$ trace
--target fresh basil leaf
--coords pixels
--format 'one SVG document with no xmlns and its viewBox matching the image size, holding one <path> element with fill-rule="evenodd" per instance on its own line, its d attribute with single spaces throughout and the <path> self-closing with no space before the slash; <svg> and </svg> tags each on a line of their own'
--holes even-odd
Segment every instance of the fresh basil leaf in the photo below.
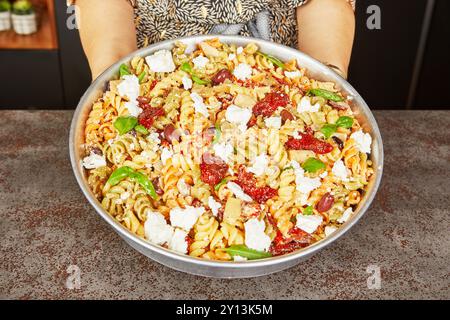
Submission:
<svg viewBox="0 0 450 320">
<path fill-rule="evenodd" d="M 271 55 L 263 53 L 258 51 L 257 54 L 258 54 L 264 57 L 268 60 L 272 62 L 275 65 L 284 69 L 285 67 L 284 63 L 279 59 Z"/>
<path fill-rule="evenodd" d="M 302 165 L 302 168 L 308 172 L 314 173 L 315 172 L 321 169 L 325 169 L 326 168 L 325 164 L 321 161 L 315 158 L 311 157 L 312 158 L 308 158 Z"/>
<path fill-rule="evenodd" d="M 348 116 L 342 116 L 336 121 L 336 125 L 339 127 L 346 128 L 351 128 L 353 124 L 354 121 L 353 118 L 352 118 Z"/>
<path fill-rule="evenodd" d="M 228 182 L 228 179 L 227 178 L 223 178 L 219 183 L 214 186 L 214 190 L 217 191 L 219 190 L 221 186 Z"/>
<path fill-rule="evenodd" d="M 302 214 L 303 212 L 303 215 L 312 215 L 313 213 L 313 208 L 311 205 L 307 207 L 303 210 Z"/>
<path fill-rule="evenodd" d="M 337 129 L 337 125 L 333 124 L 325 124 L 320 130 L 320 132 L 324 134 L 324 135 L 327 139 L 331 137 L 333 133 L 335 133 Z"/>
<path fill-rule="evenodd" d="M 259 251 L 252 249 L 249 248 L 244 245 L 233 245 L 229 247 L 224 249 L 224 250 L 232 256 L 239 256 L 247 258 L 248 260 L 252 260 L 266 258 L 273 256 L 268 252 Z"/>
<path fill-rule="evenodd" d="M 121 167 L 116 169 L 110 176 L 107 182 L 108 183 L 113 186 L 116 185 L 125 178 L 129 178 L 135 181 L 140 184 L 143 189 L 154 199 L 156 199 L 157 195 L 154 187 L 152 183 L 144 173 L 137 172 L 130 167 L 126 166 Z"/>
<path fill-rule="evenodd" d="M 110 176 L 107 182 L 108 183 L 112 186 L 117 185 L 119 182 L 128 177 L 135 172 L 134 171 L 132 168 L 131 168 L 127 166 L 122 166 L 124 167 L 117 168 Z"/>
<path fill-rule="evenodd" d="M 134 128 L 138 123 L 138 119 L 136 117 L 128 116 L 121 116 L 116 119 L 113 125 L 118 131 L 120 135 L 122 135 L 128 132 Z"/>
<path fill-rule="evenodd" d="M 146 73 L 147 72 L 143 71 L 142 72 L 138 77 L 139 83 L 143 83 L 142 82 L 144 79 L 146 75 Z"/>
<path fill-rule="evenodd" d="M 125 64 L 121 64 L 119 68 L 119 75 L 121 79 L 124 75 L 129 75 L 132 73 L 129 70 L 128 66 Z"/>
<path fill-rule="evenodd" d="M 317 89 L 312 89 L 308 90 L 307 94 L 312 94 L 315 96 L 323 97 L 324 98 L 335 102 L 339 102 L 344 101 L 344 98 L 333 92 L 323 89 L 315 88 Z"/>
<path fill-rule="evenodd" d="M 210 81 L 208 80 L 203 80 L 199 78 L 199 77 L 194 74 L 191 74 L 192 80 L 196 83 L 202 85 L 206 85 L 210 83 Z"/>
<path fill-rule="evenodd" d="M 134 128 L 136 132 L 140 133 L 144 135 L 150 134 L 149 133 L 149 132 L 144 126 L 140 125 L 136 125 Z"/>
<path fill-rule="evenodd" d="M 192 69 L 191 65 L 187 62 L 185 62 L 180 66 L 180 70 L 184 71 L 190 74 L 192 73 Z"/>
</svg>

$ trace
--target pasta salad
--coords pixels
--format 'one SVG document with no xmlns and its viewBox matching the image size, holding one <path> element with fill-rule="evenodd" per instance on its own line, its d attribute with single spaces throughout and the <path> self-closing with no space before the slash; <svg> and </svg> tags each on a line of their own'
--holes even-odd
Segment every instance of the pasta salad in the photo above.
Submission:
<svg viewBox="0 0 450 320">
<path fill-rule="evenodd" d="M 103 95 L 93 105 L 85 125 L 85 156 L 82 163 L 87 172 L 89 186 L 106 211 L 130 231 L 148 241 L 180 253 L 207 259 L 238 261 L 266 258 L 290 253 L 327 237 L 348 220 L 359 203 L 373 174 L 370 157 L 372 137 L 362 130 L 350 107 L 351 97 L 346 97 L 330 82 L 321 82 L 308 77 L 307 72 L 296 60 L 284 61 L 260 51 L 254 42 L 242 47 L 212 39 L 199 43 L 191 53 L 183 42 L 177 42 L 172 50 L 161 50 L 145 57 L 136 56 L 118 69 L 118 79 L 110 81 Z"/>
</svg>

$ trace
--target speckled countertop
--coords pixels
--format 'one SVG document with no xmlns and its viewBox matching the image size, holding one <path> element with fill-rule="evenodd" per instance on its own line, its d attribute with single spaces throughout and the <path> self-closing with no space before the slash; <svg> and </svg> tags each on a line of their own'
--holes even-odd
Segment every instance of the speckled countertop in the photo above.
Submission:
<svg viewBox="0 0 450 320">
<path fill-rule="evenodd" d="M 414 298 L 437 299 L 450 299 L 450 111 L 380 111 L 375 114 L 383 135 L 385 150 L 385 168 L 381 187 L 370 209 L 359 223 L 343 237 L 308 260 L 286 271 L 258 278 L 230 280 L 203 278 L 174 271 L 152 261 L 133 250 L 96 214 L 82 194 L 76 182 L 69 161 L 68 136 L 72 111 L 0 111 L 0 298 L 41 299 L 87 298 L 204 299 L 299 299 L 322 298 L 327 299 L 365 298 L 409 299 Z M 80 276 L 79 289 L 75 276 L 79 271 Z M 381 281 L 373 280 L 379 270 Z"/>
</svg>

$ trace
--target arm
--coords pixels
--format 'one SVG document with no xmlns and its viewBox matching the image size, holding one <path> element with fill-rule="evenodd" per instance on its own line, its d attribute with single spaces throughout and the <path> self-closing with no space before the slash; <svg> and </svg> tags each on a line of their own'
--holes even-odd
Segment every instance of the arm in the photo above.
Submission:
<svg viewBox="0 0 450 320">
<path fill-rule="evenodd" d="M 121 58 L 136 50 L 137 46 L 136 41 L 136 34 L 133 9 L 129 2 L 125 0 L 104 0 L 100 1 L 84 0 L 77 0 L 80 38 L 91 69 L 92 77 L 94 79 L 100 75 L 107 68 Z"/>
<path fill-rule="evenodd" d="M 338 67 L 344 77 L 346 77 L 348 69 L 354 37 L 355 27 L 355 19 L 353 10 L 350 4 L 345 0 L 309 0 L 306 4 L 297 8 L 298 37 L 299 49 L 320 61 Z"/>
</svg>

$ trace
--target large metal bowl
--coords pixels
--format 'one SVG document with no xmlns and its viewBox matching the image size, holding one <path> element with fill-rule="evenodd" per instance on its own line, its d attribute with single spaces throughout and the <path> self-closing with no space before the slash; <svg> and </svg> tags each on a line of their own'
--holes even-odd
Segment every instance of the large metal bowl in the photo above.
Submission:
<svg viewBox="0 0 450 320">
<path fill-rule="evenodd" d="M 375 173 L 361 202 L 352 217 L 334 233 L 325 239 L 305 248 L 286 255 L 259 260 L 239 262 L 211 261 L 180 254 L 148 242 L 136 236 L 116 221 L 105 211 L 88 186 L 86 174 L 81 164 L 83 153 L 84 134 L 85 122 L 93 104 L 103 93 L 109 80 L 116 78 L 120 64 L 129 61 L 134 55 L 146 56 L 158 50 L 172 48 L 175 40 L 161 42 L 135 52 L 119 61 L 112 66 L 93 82 L 81 99 L 74 114 L 70 131 L 70 157 L 74 173 L 82 191 L 88 200 L 98 213 L 125 241 L 139 252 L 160 263 L 174 269 L 193 274 L 212 277 L 233 278 L 253 277 L 270 274 L 293 266 L 335 241 L 350 229 L 363 215 L 369 207 L 375 195 L 381 180 L 383 165 L 383 150 L 382 139 L 376 121 L 364 100 L 349 83 L 318 61 L 292 48 L 270 42 L 252 38 L 235 36 L 219 36 L 208 35 L 204 36 L 195 36 L 177 39 L 187 44 L 189 49 L 201 41 L 217 37 L 223 42 L 243 46 L 251 42 L 256 43 L 262 52 L 274 55 L 283 60 L 296 58 L 300 65 L 307 68 L 309 76 L 319 80 L 333 81 L 345 93 L 354 97 L 352 107 L 364 130 L 372 135 L 373 139 L 371 158 Z"/>
</svg>

